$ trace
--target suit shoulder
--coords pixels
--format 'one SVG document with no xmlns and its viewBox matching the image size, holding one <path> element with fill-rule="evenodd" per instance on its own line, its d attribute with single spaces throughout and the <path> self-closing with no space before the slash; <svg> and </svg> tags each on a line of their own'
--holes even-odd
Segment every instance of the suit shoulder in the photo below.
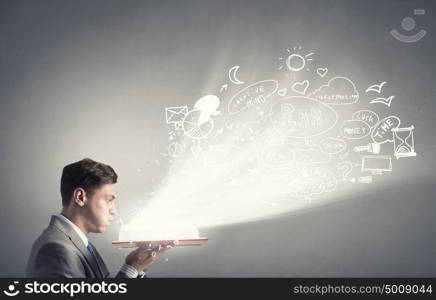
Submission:
<svg viewBox="0 0 436 300">
<path fill-rule="evenodd" d="M 32 247 L 26 268 L 26 273 L 28 277 L 83 277 L 84 271 L 83 264 L 79 252 L 69 238 L 63 232 L 52 226 L 48 226 L 35 241 Z"/>
</svg>

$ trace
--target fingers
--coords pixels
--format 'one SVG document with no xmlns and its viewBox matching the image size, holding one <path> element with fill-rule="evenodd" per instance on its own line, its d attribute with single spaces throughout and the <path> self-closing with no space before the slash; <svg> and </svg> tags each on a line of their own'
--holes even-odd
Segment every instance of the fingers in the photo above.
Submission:
<svg viewBox="0 0 436 300">
<path fill-rule="evenodd" d="M 153 259 L 157 259 L 158 258 L 164 254 L 170 249 L 173 247 L 167 243 L 163 243 L 165 244 L 160 244 L 153 248 L 151 254 L 151 255 Z"/>
<path fill-rule="evenodd" d="M 158 244 L 153 246 L 152 243 L 148 243 L 142 242 L 137 244 L 138 248 L 134 250 L 131 254 L 136 257 L 141 261 L 145 260 L 150 257 L 153 261 L 154 260 L 161 256 L 174 246 L 174 242 L 172 241 L 162 241 L 162 242 Z"/>
</svg>

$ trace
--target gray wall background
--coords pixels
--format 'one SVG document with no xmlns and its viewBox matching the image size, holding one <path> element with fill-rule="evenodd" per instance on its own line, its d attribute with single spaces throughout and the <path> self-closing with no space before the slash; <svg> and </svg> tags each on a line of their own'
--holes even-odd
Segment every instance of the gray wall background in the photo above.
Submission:
<svg viewBox="0 0 436 300">
<path fill-rule="evenodd" d="M 436 276 L 436 246 L 435 155 L 436 141 L 433 129 L 436 118 L 435 25 L 436 1 L 115 1 L 2 1 L 0 5 L 0 180 L 1 198 L 0 223 L 2 242 L 0 253 L 0 277 L 22 276 L 32 242 L 48 223 L 50 215 L 60 211 L 59 182 L 62 166 L 87 156 L 111 164 L 119 174 L 119 213 L 126 215 L 133 203 L 141 200 L 150 187 L 147 183 L 166 171 L 153 162 L 166 142 L 166 128 L 163 110 L 165 106 L 191 104 L 203 94 L 219 87 L 225 79 L 228 68 L 236 64 L 251 67 L 240 70 L 240 77 L 254 78 L 272 65 L 285 48 L 295 45 L 316 50 L 326 64 L 339 73 L 352 75 L 361 89 L 375 82 L 387 80 L 397 94 L 395 110 L 417 128 L 415 135 L 418 157 L 398 166 L 395 181 L 385 185 L 374 185 L 362 192 L 347 195 L 330 204 L 268 220 L 203 229 L 202 234 L 211 240 L 202 247 L 172 250 L 168 255 L 169 260 L 154 264 L 149 277 L 333 276 Z M 402 18 L 413 15 L 413 8 L 426 8 L 426 16 L 416 17 L 417 27 L 429 31 L 425 39 L 413 44 L 403 44 L 390 37 L 389 30 L 400 27 Z M 114 225 L 106 234 L 90 236 L 115 274 L 127 251 L 114 249 L 108 242 L 117 238 L 118 227 Z"/>
</svg>

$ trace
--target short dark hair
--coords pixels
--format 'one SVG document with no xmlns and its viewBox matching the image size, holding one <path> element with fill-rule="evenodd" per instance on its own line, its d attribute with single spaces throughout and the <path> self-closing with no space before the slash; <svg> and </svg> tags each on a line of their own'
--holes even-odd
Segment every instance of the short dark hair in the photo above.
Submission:
<svg viewBox="0 0 436 300">
<path fill-rule="evenodd" d="M 70 204 L 72 198 L 73 192 L 76 188 L 83 188 L 88 195 L 92 195 L 96 189 L 100 188 L 102 185 L 116 183 L 118 176 L 111 166 L 95 161 L 89 158 L 86 158 L 70 164 L 64 167 L 62 172 L 60 188 L 61 192 L 63 206 L 66 207 Z"/>
</svg>

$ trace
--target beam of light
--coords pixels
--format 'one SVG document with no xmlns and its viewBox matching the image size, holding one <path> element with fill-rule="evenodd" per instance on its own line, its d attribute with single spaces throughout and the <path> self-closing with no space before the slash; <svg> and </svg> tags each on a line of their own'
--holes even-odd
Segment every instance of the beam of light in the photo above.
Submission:
<svg viewBox="0 0 436 300">
<path fill-rule="evenodd" d="M 187 147 L 185 156 L 174 162 L 169 169 L 169 174 L 162 185 L 134 220 L 121 230 L 120 239 L 133 239 L 135 228 L 141 233 L 153 223 L 152 229 L 165 236 L 161 229 L 163 223 L 174 224 L 174 229 L 189 221 L 199 227 L 207 227 L 256 220 L 307 207 L 309 203 L 307 198 L 290 198 L 289 181 L 300 174 L 294 170 L 302 167 L 297 164 L 288 165 L 272 171 L 278 173 L 268 177 L 266 173 L 271 168 L 265 167 L 262 150 L 267 145 L 280 144 L 281 138 L 275 135 L 269 125 L 260 124 L 257 132 L 249 132 L 255 129 L 241 127 L 227 130 L 212 142 L 207 143 L 200 141 L 201 149 L 206 149 L 212 145 L 218 145 L 227 150 L 227 161 L 222 165 L 211 167 L 205 167 L 203 157 L 195 157 Z M 184 237 L 195 237 L 187 231 L 182 232 L 174 230 Z M 184 137 L 187 146 L 196 147 L 196 141 L 192 143 Z M 234 124 L 244 124 L 239 116 Z M 149 239 L 157 237 L 153 234 L 149 234 Z M 215 126 L 219 125 L 219 120 L 215 119 Z M 224 120 L 220 126 L 226 126 Z"/>
<path fill-rule="evenodd" d="M 367 140 L 347 141 L 348 146 L 339 153 L 329 154 L 320 152 L 320 143 L 327 138 L 338 138 L 340 124 L 349 119 L 356 107 L 352 107 L 353 102 L 341 107 L 328 106 L 336 116 L 335 122 L 329 127 L 323 123 L 318 130 L 323 133 L 309 138 L 290 138 L 277 130 L 274 126 L 272 111 L 273 104 L 292 95 L 306 99 L 308 94 L 327 82 L 314 74 L 310 80 L 310 88 L 304 96 L 292 94 L 289 81 L 284 72 L 277 81 L 279 83 L 275 92 L 261 105 L 254 105 L 241 113 L 230 114 L 227 109 L 230 98 L 242 89 L 253 84 L 248 82 L 223 95 L 219 94 L 221 114 L 217 114 L 212 117 L 214 130 L 207 137 L 195 139 L 179 129 L 172 141 L 183 145 L 183 154 L 170 158 L 168 172 L 161 185 L 132 221 L 121 228 L 120 238 L 131 239 L 143 232 L 150 239 L 162 239 L 170 236 L 199 237 L 195 227 L 208 227 L 243 222 L 249 222 L 274 217 L 332 201 L 364 189 L 364 185 L 350 187 L 349 181 L 356 180 L 347 178 L 357 165 L 356 161 L 350 162 L 346 155 L 352 155 L 353 145 L 368 144 Z M 223 159 L 217 163 L 209 163 L 206 156 L 212 152 L 223 153 Z M 361 183 L 373 182 L 367 175 L 361 179 Z M 352 82 L 345 78 L 341 81 L 347 83 Z M 342 193 L 335 192 L 339 185 Z M 316 114 L 313 109 L 307 112 Z M 352 89 L 353 97 L 357 91 Z M 206 99 L 215 99 L 207 95 Z M 302 78 L 295 78 L 295 83 Z"/>
</svg>

